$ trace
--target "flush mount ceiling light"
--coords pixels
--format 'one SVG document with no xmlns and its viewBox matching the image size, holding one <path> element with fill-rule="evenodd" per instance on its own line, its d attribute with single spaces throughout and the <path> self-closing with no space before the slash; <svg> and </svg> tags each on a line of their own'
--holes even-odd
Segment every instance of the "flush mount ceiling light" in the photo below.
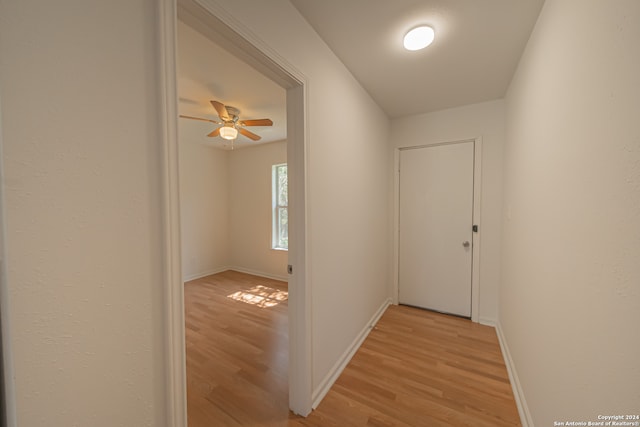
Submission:
<svg viewBox="0 0 640 427">
<path fill-rule="evenodd" d="M 412 51 L 420 50 L 428 46 L 433 42 L 435 34 L 433 28 L 426 26 L 421 26 L 415 28 L 411 30 L 405 35 L 404 40 L 404 45 L 405 49 Z"/>
</svg>

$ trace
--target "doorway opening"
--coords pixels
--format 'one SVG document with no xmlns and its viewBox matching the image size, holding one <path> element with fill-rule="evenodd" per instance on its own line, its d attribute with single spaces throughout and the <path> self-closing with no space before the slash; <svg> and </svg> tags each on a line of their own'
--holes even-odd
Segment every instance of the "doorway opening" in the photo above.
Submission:
<svg viewBox="0 0 640 427">
<path fill-rule="evenodd" d="M 187 397 L 188 424 L 194 427 L 215 424 L 259 424 L 288 416 L 288 320 L 286 182 L 286 90 L 264 76 L 206 35 L 209 30 L 178 9 L 178 108 L 180 115 L 178 126 L 182 268 L 184 284 Z M 279 196 L 282 205 L 278 222 L 272 208 L 273 167 L 283 164 Z M 273 225 L 281 227 L 277 251 L 272 248 Z M 226 139 L 222 131 L 235 131 Z"/>
<path fill-rule="evenodd" d="M 175 71 L 177 56 L 173 43 L 178 17 L 220 45 L 276 83 L 286 91 L 286 161 L 288 165 L 289 184 L 288 253 L 288 350 L 288 359 L 289 407 L 294 413 L 305 416 L 311 411 L 311 383 L 310 294 L 307 288 L 305 222 L 306 191 L 305 128 L 305 77 L 225 11 L 217 9 L 215 5 L 187 0 L 173 0 L 173 9 L 169 3 L 164 5 L 161 18 L 161 30 L 163 34 L 164 66 L 167 71 L 164 82 L 167 86 L 165 119 L 169 132 L 165 135 L 167 148 L 167 207 L 167 278 L 167 309 L 168 353 L 167 364 L 169 387 L 169 400 L 172 404 L 169 415 L 176 426 L 185 425 L 186 401 L 184 294 L 182 285 L 179 213 L 180 207 L 179 183 L 177 165 L 177 129 L 178 111 L 174 106 L 178 105 Z M 273 286 L 260 284 L 254 290 L 277 289 Z M 282 295 L 275 292 L 270 301 L 274 302 Z"/>
</svg>

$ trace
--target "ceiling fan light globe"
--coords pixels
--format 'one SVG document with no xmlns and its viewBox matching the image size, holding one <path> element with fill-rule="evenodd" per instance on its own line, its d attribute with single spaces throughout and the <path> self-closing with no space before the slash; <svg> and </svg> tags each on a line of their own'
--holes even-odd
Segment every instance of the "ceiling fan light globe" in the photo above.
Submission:
<svg viewBox="0 0 640 427">
<path fill-rule="evenodd" d="M 220 128 L 220 136 L 224 139 L 228 140 L 232 140 L 236 139 L 238 132 L 234 127 L 223 126 L 225 127 Z"/>
</svg>

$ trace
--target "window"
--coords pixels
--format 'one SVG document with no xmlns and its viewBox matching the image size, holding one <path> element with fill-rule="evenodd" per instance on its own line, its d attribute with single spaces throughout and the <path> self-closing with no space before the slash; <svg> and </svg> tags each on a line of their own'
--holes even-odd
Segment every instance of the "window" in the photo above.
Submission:
<svg viewBox="0 0 640 427">
<path fill-rule="evenodd" d="M 272 165 L 272 205 L 273 209 L 272 244 L 272 248 L 278 250 L 288 250 L 288 191 L 287 164 Z"/>
</svg>

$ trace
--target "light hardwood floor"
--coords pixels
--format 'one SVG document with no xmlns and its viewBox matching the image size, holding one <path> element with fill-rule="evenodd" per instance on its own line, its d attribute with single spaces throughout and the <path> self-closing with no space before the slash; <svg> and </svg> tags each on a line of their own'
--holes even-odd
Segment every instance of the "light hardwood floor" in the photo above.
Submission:
<svg viewBox="0 0 640 427">
<path fill-rule="evenodd" d="M 320 405 L 307 419 L 288 413 L 288 376 L 287 301 L 283 300 L 286 283 L 230 271 L 185 283 L 188 395 L 189 427 L 232 426 L 306 426 L 310 427 L 341 426 L 468 426 L 491 427 L 520 425 L 517 411 L 498 342 L 493 328 L 472 323 L 467 320 L 403 306 L 390 306 Z"/>
</svg>

